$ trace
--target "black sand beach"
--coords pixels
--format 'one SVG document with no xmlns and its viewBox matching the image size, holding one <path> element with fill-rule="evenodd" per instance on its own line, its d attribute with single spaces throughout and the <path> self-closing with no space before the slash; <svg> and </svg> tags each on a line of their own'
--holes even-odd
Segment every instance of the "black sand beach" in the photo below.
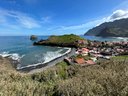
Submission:
<svg viewBox="0 0 128 96">
<path fill-rule="evenodd" d="M 77 49 L 73 48 L 72 48 L 70 52 L 66 53 L 66 54 L 55 59 L 46 63 L 37 65 L 38 66 L 34 66 L 26 67 L 21 69 L 17 69 L 17 71 L 25 72 L 32 73 L 41 72 L 39 71 L 45 70 L 45 69 L 55 65 L 60 62 L 64 60 L 65 57 L 69 57 L 73 55 L 75 55 L 75 50 Z"/>
</svg>

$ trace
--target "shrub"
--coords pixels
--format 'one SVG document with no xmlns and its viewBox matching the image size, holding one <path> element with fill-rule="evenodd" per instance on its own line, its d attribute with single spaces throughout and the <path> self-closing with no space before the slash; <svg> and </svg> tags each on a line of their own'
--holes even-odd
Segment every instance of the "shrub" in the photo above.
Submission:
<svg viewBox="0 0 128 96">
<path fill-rule="evenodd" d="M 0 96 L 127 96 L 128 94 L 128 60 L 123 58 L 118 59 L 118 60 L 113 58 L 112 60 L 104 62 L 105 63 L 99 63 L 96 65 L 88 66 L 84 66 L 84 67 L 76 65 L 72 65 L 68 66 L 65 62 L 62 62 L 53 67 L 46 70 L 45 71 L 33 74 L 28 74 L 20 73 L 16 71 L 11 69 L 9 62 L 2 62 L 0 66 L 1 66 L 0 73 Z"/>
</svg>

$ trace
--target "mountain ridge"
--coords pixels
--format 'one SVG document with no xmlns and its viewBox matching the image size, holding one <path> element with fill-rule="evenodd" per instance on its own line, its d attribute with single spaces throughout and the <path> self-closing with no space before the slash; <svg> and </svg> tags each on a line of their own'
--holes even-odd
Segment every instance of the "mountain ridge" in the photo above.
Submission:
<svg viewBox="0 0 128 96">
<path fill-rule="evenodd" d="M 89 36 L 94 36 L 109 37 L 128 37 L 128 25 L 127 27 L 128 23 L 128 18 L 124 19 L 116 20 L 112 22 L 108 22 L 102 23 L 102 24 L 91 29 L 86 32 L 88 33 L 83 34 Z"/>
</svg>

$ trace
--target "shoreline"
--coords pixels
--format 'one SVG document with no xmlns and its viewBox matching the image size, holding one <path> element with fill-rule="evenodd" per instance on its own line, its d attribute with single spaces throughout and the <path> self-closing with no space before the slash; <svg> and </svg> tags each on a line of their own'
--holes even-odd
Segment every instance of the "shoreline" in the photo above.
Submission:
<svg viewBox="0 0 128 96">
<path fill-rule="evenodd" d="M 69 48 L 69 50 L 63 54 L 63 55 L 56 58 L 48 62 L 42 64 L 40 63 L 35 66 L 34 64 L 34 66 L 30 65 L 29 67 L 26 67 L 22 69 L 15 69 L 20 72 L 33 73 L 39 72 L 53 66 L 60 62 L 64 60 L 65 57 L 69 57 L 75 54 L 75 50 L 77 49 L 73 48 Z"/>
<path fill-rule="evenodd" d="M 25 68 L 31 67 L 35 67 L 41 64 L 43 64 L 47 63 L 51 61 L 64 55 L 69 53 L 71 50 L 71 48 L 64 48 L 69 50 L 67 50 L 67 51 L 60 56 L 58 56 L 55 58 L 48 61 L 46 61 L 42 63 L 32 64 L 33 65 L 30 64 L 24 67 L 16 68 L 17 70 L 21 70 Z"/>
<path fill-rule="evenodd" d="M 12 69 L 22 73 L 29 73 L 33 72 L 36 73 L 39 69 L 41 71 L 45 69 L 55 65 L 60 62 L 64 60 L 65 57 L 69 57 L 75 54 L 75 50 L 77 49 L 73 48 L 70 48 L 66 47 L 64 48 L 69 49 L 64 53 L 60 55 L 62 56 L 58 56 L 53 59 L 50 60 L 42 63 L 38 63 L 36 64 L 30 65 L 23 67 L 22 67 L 18 69 L 17 66 L 19 63 L 19 61 L 17 60 L 13 60 L 15 59 L 8 57 L 12 55 L 10 54 L 5 55 L 1 54 L 0 56 L 3 58 L 5 58 L 9 60 L 11 64 L 11 66 L 15 69 Z"/>
</svg>

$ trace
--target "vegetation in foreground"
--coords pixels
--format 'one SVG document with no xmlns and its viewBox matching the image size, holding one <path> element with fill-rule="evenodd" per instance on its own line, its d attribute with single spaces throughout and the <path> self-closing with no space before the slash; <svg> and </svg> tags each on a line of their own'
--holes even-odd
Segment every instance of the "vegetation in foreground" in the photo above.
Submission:
<svg viewBox="0 0 128 96">
<path fill-rule="evenodd" d="M 77 65 L 71 66 L 68 65 L 64 62 L 62 62 L 53 67 L 46 70 L 40 73 L 32 74 L 26 74 L 17 72 L 13 70 L 9 64 L 9 61 L 5 59 L 1 58 L 0 61 L 0 96 L 128 96 L 128 59 L 127 55 L 126 57 L 117 57 L 121 59 L 118 62 L 117 58 L 112 58 L 112 60 L 104 62 L 105 63 L 98 63 L 97 65 L 82 67 Z"/>
</svg>

